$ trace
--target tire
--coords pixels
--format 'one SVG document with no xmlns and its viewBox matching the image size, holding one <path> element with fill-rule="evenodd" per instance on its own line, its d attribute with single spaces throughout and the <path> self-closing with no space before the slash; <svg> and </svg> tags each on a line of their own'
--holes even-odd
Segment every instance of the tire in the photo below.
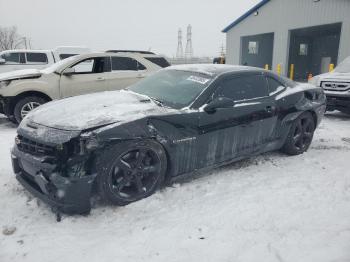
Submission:
<svg viewBox="0 0 350 262">
<path fill-rule="evenodd" d="M 166 154 L 162 146 L 154 140 L 146 140 L 135 142 L 123 142 L 105 150 L 96 160 L 96 166 L 98 174 L 97 179 L 97 185 L 99 193 L 103 200 L 109 203 L 116 205 L 123 206 L 147 197 L 151 195 L 163 184 L 167 168 L 167 159 Z"/>
<path fill-rule="evenodd" d="M 307 151 L 312 141 L 315 129 L 315 123 L 313 117 L 310 112 L 305 112 L 298 117 L 293 123 L 287 137 L 284 145 L 281 150 L 285 153 L 289 155 L 297 155 L 302 154 Z"/>
<path fill-rule="evenodd" d="M 35 96 L 29 96 L 23 98 L 18 101 L 17 102 L 14 108 L 14 116 L 17 123 L 19 124 L 22 120 L 24 116 L 24 111 L 26 108 L 26 106 L 28 110 L 26 110 L 27 112 L 28 113 L 35 108 L 47 102 L 48 101 L 43 98 Z"/>
</svg>

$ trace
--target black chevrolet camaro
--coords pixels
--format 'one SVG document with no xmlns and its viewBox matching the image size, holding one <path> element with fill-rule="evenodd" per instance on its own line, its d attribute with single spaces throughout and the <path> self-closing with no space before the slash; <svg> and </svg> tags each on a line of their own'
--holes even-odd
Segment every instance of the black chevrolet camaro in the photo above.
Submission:
<svg viewBox="0 0 350 262">
<path fill-rule="evenodd" d="M 297 83 L 268 71 L 249 67 L 221 65 L 186 65 L 166 68 L 124 90 L 98 93 L 74 97 L 45 104 L 32 112 L 20 124 L 12 153 L 13 169 L 19 182 L 33 194 L 50 204 L 57 212 L 76 213 L 88 213 L 90 209 L 90 198 L 95 192 L 108 202 L 118 205 L 125 205 L 149 196 L 165 183 L 177 176 L 205 168 L 218 166 L 268 151 L 279 150 L 291 155 L 301 154 L 307 150 L 311 143 L 315 129 L 320 122 L 325 110 L 325 96 L 322 89 L 308 84 Z"/>
</svg>

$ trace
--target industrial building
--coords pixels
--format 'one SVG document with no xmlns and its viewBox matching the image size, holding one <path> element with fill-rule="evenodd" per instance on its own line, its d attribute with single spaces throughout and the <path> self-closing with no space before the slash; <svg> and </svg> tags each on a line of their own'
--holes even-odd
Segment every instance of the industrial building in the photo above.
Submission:
<svg viewBox="0 0 350 262">
<path fill-rule="evenodd" d="M 329 71 L 329 64 L 336 65 L 350 55 L 350 0 L 264 0 L 227 26 L 223 31 L 226 35 L 226 60 L 228 64 L 237 64 L 261 67 L 267 66 L 275 71 L 280 68 L 282 74 L 290 76 L 291 67 L 294 67 L 293 77 L 297 80 L 305 80 L 310 74 L 315 75 Z"/>
</svg>

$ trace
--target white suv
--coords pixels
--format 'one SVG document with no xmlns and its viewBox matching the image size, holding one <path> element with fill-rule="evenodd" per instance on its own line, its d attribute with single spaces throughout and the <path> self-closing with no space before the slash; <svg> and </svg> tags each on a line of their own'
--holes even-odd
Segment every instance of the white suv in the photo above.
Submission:
<svg viewBox="0 0 350 262">
<path fill-rule="evenodd" d="M 329 111 L 338 110 L 344 113 L 350 114 L 350 56 L 341 63 L 330 73 L 323 74 L 313 77 L 309 82 L 319 87 L 323 88 L 327 98 L 327 110 Z"/>
<path fill-rule="evenodd" d="M 0 73 L 8 72 L 18 70 L 35 68 L 36 69 L 43 69 L 59 61 L 74 55 L 89 53 L 91 51 L 85 47 L 66 47 L 58 47 L 52 50 L 27 50 L 23 49 L 19 50 L 8 50 L 0 52 Z"/>
<path fill-rule="evenodd" d="M 74 56 L 63 60 L 43 70 L 32 69 L 15 71 L 8 73 L 0 74 L 0 113 L 4 113 L 9 118 L 19 123 L 31 110 L 49 101 L 89 93 L 112 90 L 117 90 L 122 89 L 138 81 L 153 72 L 157 71 L 163 67 L 151 61 L 164 58 L 154 54 L 144 54 L 132 52 L 121 52 L 111 53 L 96 53 Z"/>
</svg>

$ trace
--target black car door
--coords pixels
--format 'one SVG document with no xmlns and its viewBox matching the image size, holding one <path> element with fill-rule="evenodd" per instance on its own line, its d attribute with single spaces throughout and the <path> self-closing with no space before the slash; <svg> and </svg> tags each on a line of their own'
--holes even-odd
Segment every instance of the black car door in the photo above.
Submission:
<svg viewBox="0 0 350 262">
<path fill-rule="evenodd" d="M 218 97 L 225 97 L 234 100 L 234 106 L 227 108 L 219 108 L 213 113 L 201 112 L 199 120 L 198 152 L 200 156 L 200 161 L 201 166 L 211 165 L 249 154 L 259 150 L 272 138 L 276 120 L 276 113 L 274 100 L 269 97 L 267 83 L 265 78 L 262 73 L 256 73 L 237 76 L 230 76 L 222 80 L 218 85 L 211 98 L 213 100 Z"/>
</svg>

